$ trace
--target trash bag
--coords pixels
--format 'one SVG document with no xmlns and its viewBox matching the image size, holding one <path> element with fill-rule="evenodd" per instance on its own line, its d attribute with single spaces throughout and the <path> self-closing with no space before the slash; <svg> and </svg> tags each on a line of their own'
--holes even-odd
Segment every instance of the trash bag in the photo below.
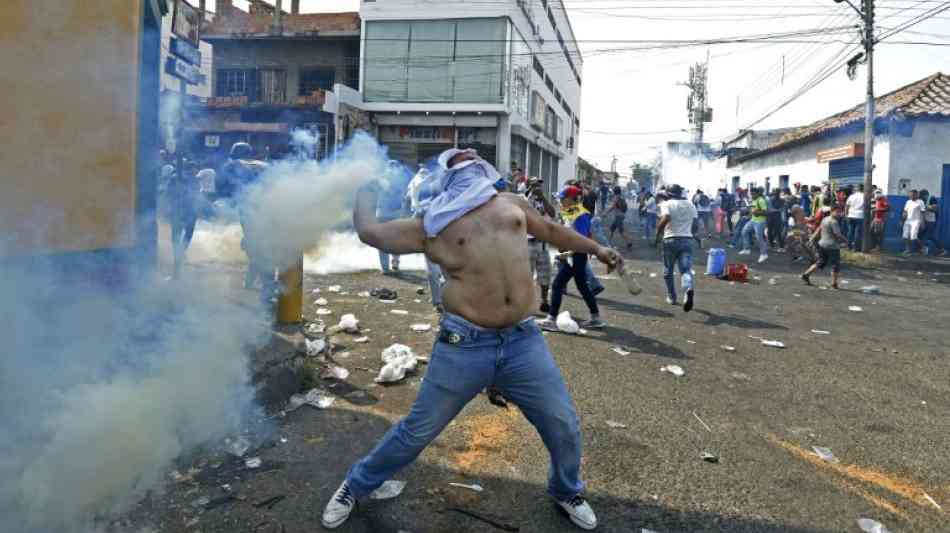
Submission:
<svg viewBox="0 0 950 533">
<path fill-rule="evenodd" d="M 577 334 L 580 330 L 578 323 L 571 318 L 569 311 L 563 311 L 557 316 L 556 323 L 559 330 L 566 333 Z"/>
<path fill-rule="evenodd" d="M 407 346 L 399 344 L 394 344 L 382 351 L 382 360 L 385 364 L 380 370 L 378 376 L 373 380 L 378 383 L 387 383 L 396 382 L 402 380 L 408 371 L 415 370 L 418 360 L 412 349 Z"/>
<path fill-rule="evenodd" d="M 359 332 L 359 322 L 353 314 L 346 314 L 341 317 L 341 319 L 339 323 L 339 327 L 342 331 L 350 333 L 355 333 Z"/>
</svg>

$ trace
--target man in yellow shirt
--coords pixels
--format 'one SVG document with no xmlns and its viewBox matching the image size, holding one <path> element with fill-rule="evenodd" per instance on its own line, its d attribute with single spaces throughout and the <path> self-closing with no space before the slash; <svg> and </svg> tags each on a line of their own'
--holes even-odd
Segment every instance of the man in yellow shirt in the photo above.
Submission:
<svg viewBox="0 0 950 533">
<path fill-rule="evenodd" d="M 768 258 L 768 242 L 765 237 L 765 229 L 767 218 L 767 214 L 768 204 L 764 197 L 760 188 L 753 188 L 751 191 L 752 199 L 750 206 L 750 211 L 751 217 L 750 221 L 743 229 L 742 235 L 740 240 L 742 244 L 743 248 L 738 255 L 747 255 L 751 253 L 751 242 L 753 233 L 760 249 L 759 263 L 765 262 Z"/>
</svg>

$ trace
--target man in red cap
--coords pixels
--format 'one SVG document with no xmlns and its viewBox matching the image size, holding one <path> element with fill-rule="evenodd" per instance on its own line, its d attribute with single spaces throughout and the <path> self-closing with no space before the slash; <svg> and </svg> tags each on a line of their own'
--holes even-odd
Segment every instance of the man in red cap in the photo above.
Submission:
<svg viewBox="0 0 950 533">
<path fill-rule="evenodd" d="M 556 320 L 568 282 L 573 279 L 590 312 L 590 319 L 580 325 L 585 328 L 596 329 L 606 327 L 606 323 L 600 317 L 596 298 L 588 283 L 587 276 L 588 254 L 574 251 L 574 253 L 563 253 L 558 256 L 559 269 L 552 285 L 552 292 L 549 316 L 538 323 L 544 329 L 557 331 Z M 562 206 L 562 219 L 579 234 L 589 239 L 591 238 L 592 214 L 581 204 L 583 193 L 582 189 L 575 186 L 568 186 L 559 193 Z"/>
</svg>

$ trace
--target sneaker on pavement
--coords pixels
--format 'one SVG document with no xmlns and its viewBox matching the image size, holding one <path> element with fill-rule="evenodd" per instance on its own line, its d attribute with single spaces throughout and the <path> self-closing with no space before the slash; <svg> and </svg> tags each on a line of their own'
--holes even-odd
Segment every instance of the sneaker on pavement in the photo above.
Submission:
<svg viewBox="0 0 950 533">
<path fill-rule="evenodd" d="M 597 525 L 597 519 L 591 507 L 584 497 L 578 495 L 566 501 L 557 500 L 556 502 L 560 509 L 565 512 L 573 523 L 584 530 L 594 530 Z"/>
<path fill-rule="evenodd" d="M 549 316 L 543 319 L 536 319 L 536 323 L 541 330 L 550 331 L 559 331 L 555 319 Z"/>
<path fill-rule="evenodd" d="M 340 526 L 346 521 L 356 505 L 356 500 L 350 488 L 345 480 L 331 498 L 324 511 L 322 517 L 322 525 L 328 529 L 334 529 Z"/>
<path fill-rule="evenodd" d="M 684 312 L 689 312 L 693 309 L 694 303 L 694 291 L 695 290 L 691 289 L 686 292 L 686 299 L 684 303 L 683 308 Z"/>
<path fill-rule="evenodd" d="M 601 329 L 605 328 L 608 324 L 603 320 L 599 318 L 594 319 L 590 319 L 581 323 L 580 326 L 587 329 Z"/>
<path fill-rule="evenodd" d="M 749 255 L 751 254 L 751 250 L 740 250 L 738 253 L 738 255 Z"/>
<path fill-rule="evenodd" d="M 802 274 L 801 277 L 802 281 L 807 285 L 812 285 L 810 280 L 810 276 L 806 274 Z"/>
<path fill-rule="evenodd" d="M 766 254 L 761 254 L 758 259 L 758 263 L 764 263 L 767 259 L 768 261 L 768 255 Z"/>
<path fill-rule="evenodd" d="M 675 299 L 668 297 L 666 297 L 666 300 L 667 304 L 672 305 L 677 305 L 677 301 Z"/>
</svg>

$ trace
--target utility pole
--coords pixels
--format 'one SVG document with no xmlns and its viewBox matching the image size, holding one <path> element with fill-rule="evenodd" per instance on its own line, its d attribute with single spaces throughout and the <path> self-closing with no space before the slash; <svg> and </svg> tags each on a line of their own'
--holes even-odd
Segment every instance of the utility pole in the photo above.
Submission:
<svg viewBox="0 0 950 533">
<path fill-rule="evenodd" d="M 873 196 L 872 191 L 875 105 L 874 89 L 873 54 L 875 42 L 874 35 L 874 0 L 862 0 L 862 9 L 857 8 L 850 0 L 833 0 L 837 3 L 845 2 L 860 15 L 863 23 L 863 39 L 865 59 L 867 66 L 866 104 L 865 109 L 864 174 L 864 212 L 863 227 L 862 252 L 866 253 L 870 251 L 871 238 L 869 238 L 872 218 L 871 204 Z"/>
<path fill-rule="evenodd" d="M 707 59 L 705 63 L 697 63 L 690 67 L 688 80 L 677 85 L 688 87 L 690 91 L 687 102 L 688 118 L 694 134 L 694 141 L 701 145 L 704 139 L 704 123 L 711 120 L 711 110 L 707 107 L 708 95 L 708 72 L 709 60 L 707 51 Z"/>
</svg>

